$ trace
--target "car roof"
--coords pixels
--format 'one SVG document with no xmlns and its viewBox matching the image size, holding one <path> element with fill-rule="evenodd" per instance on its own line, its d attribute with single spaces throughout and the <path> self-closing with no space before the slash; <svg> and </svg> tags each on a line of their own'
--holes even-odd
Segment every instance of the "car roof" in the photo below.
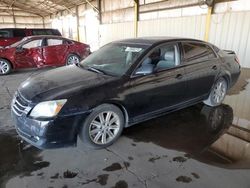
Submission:
<svg viewBox="0 0 250 188">
<path fill-rule="evenodd" d="M 164 42 L 173 41 L 189 41 L 200 42 L 204 42 L 204 41 L 196 39 L 188 38 L 171 37 L 165 37 L 157 36 L 155 37 L 144 37 L 132 38 L 126 39 L 115 41 L 113 42 L 116 43 L 125 43 L 146 45 L 151 45 L 160 43 Z"/>
<path fill-rule="evenodd" d="M 61 36 L 53 35 L 34 35 L 32 36 L 23 37 L 25 38 L 23 40 L 35 39 L 46 38 L 52 38 L 61 39 L 70 40 L 72 39 L 68 39 Z"/>
<path fill-rule="evenodd" d="M 59 29 L 49 28 L 0 28 L 0 30 L 57 30 Z"/>
</svg>

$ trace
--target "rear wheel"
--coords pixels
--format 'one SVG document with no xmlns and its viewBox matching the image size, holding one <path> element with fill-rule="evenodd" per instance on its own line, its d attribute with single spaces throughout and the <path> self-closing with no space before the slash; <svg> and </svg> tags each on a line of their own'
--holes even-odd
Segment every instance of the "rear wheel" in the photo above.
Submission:
<svg viewBox="0 0 250 188">
<path fill-rule="evenodd" d="M 219 78 L 216 82 L 209 95 L 208 99 L 207 99 L 203 101 L 206 105 L 211 106 L 216 106 L 220 105 L 223 101 L 226 95 L 228 85 L 227 87 L 227 81 L 223 78 Z"/>
<path fill-rule="evenodd" d="M 94 109 L 91 114 L 87 117 L 83 124 L 82 128 L 79 134 L 80 139 L 82 140 L 84 144 L 88 144 L 86 145 L 97 149 L 107 147 L 115 142 L 121 134 L 122 131 L 124 126 L 124 116 L 121 110 L 117 107 L 113 105 L 109 104 L 103 104 Z"/>
<path fill-rule="evenodd" d="M 81 61 L 80 60 L 79 56 L 78 56 L 74 54 L 70 54 L 67 59 L 66 61 L 66 65 L 70 65 L 77 64 Z"/>
<path fill-rule="evenodd" d="M 4 59 L 0 59 L 0 75 L 4 75 L 9 74 L 12 68 L 11 65 L 9 61 Z"/>
</svg>

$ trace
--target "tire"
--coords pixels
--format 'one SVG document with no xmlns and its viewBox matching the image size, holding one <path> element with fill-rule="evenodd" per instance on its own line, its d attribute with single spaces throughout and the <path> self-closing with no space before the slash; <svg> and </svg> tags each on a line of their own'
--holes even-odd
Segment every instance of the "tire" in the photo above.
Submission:
<svg viewBox="0 0 250 188">
<path fill-rule="evenodd" d="M 10 73 L 12 69 L 11 63 L 7 60 L 5 59 L 1 59 L 0 57 L 0 75 L 6 75 Z"/>
<path fill-rule="evenodd" d="M 124 116 L 122 112 L 117 106 L 109 104 L 104 104 L 95 108 L 92 112 L 86 119 L 83 123 L 83 124 L 79 133 L 79 137 L 82 142 L 88 147 L 94 148 L 95 149 L 99 149 L 107 147 L 111 145 L 118 139 L 121 134 L 124 127 Z M 112 122 L 109 125 L 108 122 Z"/>
<path fill-rule="evenodd" d="M 79 56 L 74 54 L 70 54 L 67 58 L 66 63 L 66 65 L 70 65 L 77 64 L 80 62 L 80 57 Z"/>
<path fill-rule="evenodd" d="M 223 101 L 226 95 L 226 94 L 228 87 L 227 81 L 223 78 L 222 77 L 218 79 L 215 83 L 209 95 L 208 99 L 207 99 L 202 102 L 209 106 L 216 107 L 214 106 L 219 106 Z"/>
<path fill-rule="evenodd" d="M 206 118 L 206 128 L 209 133 L 213 133 L 212 134 L 220 131 L 224 123 L 224 107 L 225 106 L 221 105 L 217 107 L 212 107 L 205 105 L 204 106 L 201 111 L 201 115 L 202 113 Z"/>
</svg>

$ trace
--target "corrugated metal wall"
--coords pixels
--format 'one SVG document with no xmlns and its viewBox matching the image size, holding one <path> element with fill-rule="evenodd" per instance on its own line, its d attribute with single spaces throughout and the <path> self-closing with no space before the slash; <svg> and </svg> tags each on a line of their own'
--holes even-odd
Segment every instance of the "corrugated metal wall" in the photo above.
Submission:
<svg viewBox="0 0 250 188">
<path fill-rule="evenodd" d="M 140 21 L 139 24 L 138 36 L 170 36 L 181 37 L 185 36 L 185 37 L 201 39 L 204 36 L 205 32 L 205 16 L 190 16 L 188 17 L 168 18 L 164 19 L 152 20 Z"/>
<path fill-rule="evenodd" d="M 237 54 L 240 60 L 241 65 L 244 67 L 250 68 L 250 12 L 246 11 L 247 12 L 234 12 L 223 14 L 217 14 L 212 16 L 212 20 L 210 32 L 210 36 L 209 41 L 214 44 L 223 49 L 225 49 L 234 50 Z"/>
<path fill-rule="evenodd" d="M 8 12 L 1 12 L 0 19 L 0 28 L 15 28 L 13 27 L 20 28 L 43 28 L 43 18 L 39 16 L 32 14 L 20 11 L 15 11 L 15 16 L 16 26 L 14 23 L 13 15 L 12 15 Z"/>
<path fill-rule="evenodd" d="M 240 60 L 242 67 L 250 68 L 250 14 L 249 10 L 244 12 L 232 12 L 220 14 L 216 14 L 212 15 L 211 27 L 210 32 L 209 42 L 213 43 L 222 49 L 234 50 L 237 54 Z M 193 16 L 152 20 L 139 21 L 138 36 L 173 36 L 182 37 L 195 38 L 203 40 L 205 33 L 205 26 L 206 18 L 205 14 L 200 16 Z M 133 22 L 123 22 L 125 23 L 105 24 L 100 26 L 100 45 L 103 45 L 111 41 L 126 38 L 130 38 L 134 36 L 134 31 Z"/>
<path fill-rule="evenodd" d="M 100 39 L 99 40 L 100 46 L 101 46 L 109 42 L 116 40 L 127 38 L 132 38 L 134 35 L 134 26 L 133 22 L 123 22 L 125 23 L 107 24 L 100 25 L 99 30 Z"/>
</svg>

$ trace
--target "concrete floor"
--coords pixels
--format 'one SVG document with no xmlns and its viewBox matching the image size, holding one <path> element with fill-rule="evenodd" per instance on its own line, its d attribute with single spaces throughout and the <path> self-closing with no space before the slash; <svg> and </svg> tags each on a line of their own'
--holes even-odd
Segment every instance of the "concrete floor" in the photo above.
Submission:
<svg viewBox="0 0 250 188">
<path fill-rule="evenodd" d="M 21 82 L 31 75 L 46 70 L 24 70 L 5 76 L 0 77 L 0 187 L 65 187 L 113 187 L 117 188 L 136 187 L 146 187 L 150 188 L 165 187 L 205 187 L 221 188 L 250 187 L 250 114 L 250 70 L 244 69 L 240 79 L 235 87 L 231 89 L 223 105 L 217 108 L 210 108 L 200 104 L 132 127 L 125 130 L 121 138 L 109 148 L 101 150 L 92 150 L 85 148 L 80 142 L 77 147 L 41 151 L 25 143 L 22 143 L 16 134 L 10 115 L 10 103 L 13 93 Z"/>
</svg>

